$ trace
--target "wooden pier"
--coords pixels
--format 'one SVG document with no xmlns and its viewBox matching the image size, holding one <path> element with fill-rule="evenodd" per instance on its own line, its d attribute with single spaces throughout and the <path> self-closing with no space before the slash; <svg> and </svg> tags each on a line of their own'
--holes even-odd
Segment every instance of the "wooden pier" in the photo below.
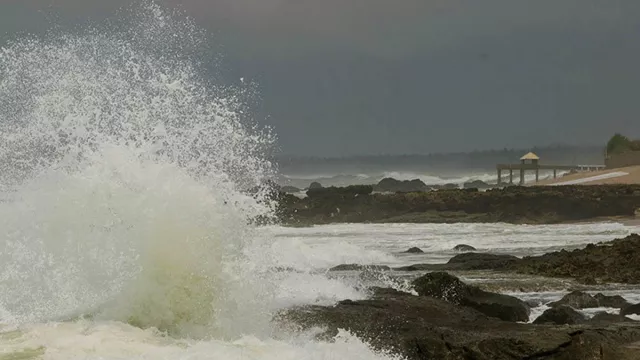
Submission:
<svg viewBox="0 0 640 360">
<path fill-rule="evenodd" d="M 498 185 L 503 183 L 502 176 L 503 171 L 509 171 L 509 184 L 513 184 L 513 176 L 514 170 L 519 172 L 519 185 L 525 185 L 525 171 L 535 171 L 535 181 L 539 182 L 539 174 L 540 170 L 553 170 L 553 179 L 557 178 L 557 171 L 575 171 L 579 172 L 605 170 L 605 165 L 543 165 L 539 163 L 539 157 L 531 152 L 522 157 L 520 163 L 516 164 L 499 164 L 496 166 L 497 172 Z"/>
</svg>

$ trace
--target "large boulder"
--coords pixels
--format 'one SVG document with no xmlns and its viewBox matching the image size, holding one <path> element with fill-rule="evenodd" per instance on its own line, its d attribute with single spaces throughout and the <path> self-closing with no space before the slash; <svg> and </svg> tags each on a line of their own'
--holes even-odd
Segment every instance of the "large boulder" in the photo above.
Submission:
<svg viewBox="0 0 640 360">
<path fill-rule="evenodd" d="M 518 359 L 559 360 L 609 359 L 622 360 L 638 360 L 640 351 L 628 345 L 640 340 L 640 326 L 630 322 L 624 326 L 604 324 L 587 324 L 576 326 L 536 325 L 507 322 L 487 316 L 469 307 L 458 306 L 432 297 L 416 296 L 390 289 L 375 289 L 372 298 L 356 301 L 346 300 L 330 306 L 305 306 L 283 310 L 273 320 L 284 329 L 299 330 L 323 329 L 318 336 L 322 339 L 331 340 L 343 329 L 347 329 L 355 335 L 366 340 L 375 350 L 396 353 L 408 360 L 430 360 L 435 359 L 458 360 L 514 360 Z"/>
<path fill-rule="evenodd" d="M 569 324 L 569 325 L 582 323 L 586 321 L 585 317 L 570 306 L 562 305 L 546 310 L 544 313 L 534 320 L 533 324 L 553 324 L 560 325 Z"/>
<path fill-rule="evenodd" d="M 458 244 L 460 245 L 456 245 L 453 249 L 455 251 L 462 252 L 466 252 L 477 251 L 475 250 L 477 249 L 472 246 L 464 244 Z"/>
<path fill-rule="evenodd" d="M 312 190 L 324 188 L 323 187 L 319 182 L 313 182 L 309 185 L 308 190 Z"/>
<path fill-rule="evenodd" d="M 427 296 L 439 299 L 455 304 L 473 308 L 481 312 L 486 315 L 498 318 L 507 321 L 528 321 L 530 312 L 529 306 L 524 302 L 516 298 L 511 296 L 484 291 L 476 287 L 465 284 L 456 277 L 445 272 L 432 272 L 415 279 L 412 283 L 417 293 L 421 296 Z"/>
<path fill-rule="evenodd" d="M 502 270 L 510 268 L 520 259 L 511 255 L 502 255 L 482 253 L 463 253 L 453 257 L 445 264 L 416 264 L 394 268 L 394 270 L 401 271 L 441 271 L 494 270 Z"/>
<path fill-rule="evenodd" d="M 592 317 L 592 318 L 588 320 L 589 323 L 596 324 L 609 324 L 616 323 L 631 322 L 635 322 L 635 321 L 619 314 L 613 314 L 605 312 L 599 312 Z"/>
<path fill-rule="evenodd" d="M 601 293 L 597 293 L 594 297 L 598 302 L 598 307 L 603 307 L 618 308 L 620 309 L 625 308 L 631 305 L 626 299 L 619 295 L 608 296 Z"/>
<path fill-rule="evenodd" d="M 589 294 L 579 291 L 574 291 L 564 296 L 562 299 L 555 302 L 550 303 L 549 306 L 552 307 L 569 306 L 576 309 L 593 308 L 599 307 L 598 300 Z"/>
<path fill-rule="evenodd" d="M 622 309 L 621 310 L 620 314 L 625 316 L 628 315 L 640 315 L 640 303 L 638 304 L 631 305 Z"/>
<path fill-rule="evenodd" d="M 493 186 L 481 180 L 472 180 L 474 181 L 467 182 L 463 184 L 463 188 L 468 189 L 474 188 L 479 189 L 487 189 L 492 187 Z"/>
<path fill-rule="evenodd" d="M 417 247 L 411 247 L 404 253 L 410 253 L 417 254 L 424 253 L 424 251 Z"/>
<path fill-rule="evenodd" d="M 482 270 L 491 269 L 496 270 L 505 268 L 520 260 L 516 257 L 511 255 L 504 255 L 481 253 L 464 253 L 452 257 L 448 262 L 449 265 L 458 266 L 458 269 L 471 270 Z"/>
<path fill-rule="evenodd" d="M 416 192 L 427 191 L 428 188 L 425 183 L 418 179 L 401 181 L 393 178 L 383 178 L 374 188 L 375 191 L 386 192 Z"/>
</svg>

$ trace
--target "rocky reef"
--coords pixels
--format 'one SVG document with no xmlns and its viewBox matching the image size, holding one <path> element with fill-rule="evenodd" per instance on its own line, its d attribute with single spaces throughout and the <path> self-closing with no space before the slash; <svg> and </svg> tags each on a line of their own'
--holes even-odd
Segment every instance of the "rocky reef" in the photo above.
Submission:
<svg viewBox="0 0 640 360">
<path fill-rule="evenodd" d="M 627 237 L 597 244 L 589 244 L 584 248 L 571 251 L 562 250 L 538 256 L 519 258 L 514 256 L 471 252 L 459 254 L 453 257 L 445 264 L 417 264 L 394 268 L 398 271 L 437 271 L 488 270 L 505 271 L 523 274 L 538 275 L 549 277 L 572 278 L 584 284 L 611 283 L 640 284 L 640 235 L 632 234 Z M 606 301 L 602 299 L 594 299 L 590 301 Z"/>
<path fill-rule="evenodd" d="M 289 194 L 280 193 L 278 197 L 279 202 L 278 213 L 279 221 L 286 224 L 301 225 L 351 222 L 356 223 L 368 222 L 375 223 L 445 223 L 468 222 L 501 222 L 537 224 L 587 220 L 600 217 L 633 216 L 640 207 L 640 185 L 614 185 L 586 186 L 580 185 L 566 186 L 510 187 L 480 191 L 476 188 L 415 192 L 373 193 L 374 186 L 365 185 L 340 188 L 316 188 L 308 190 L 306 198 L 299 198 Z"/>
<path fill-rule="evenodd" d="M 504 295 L 478 291 L 454 277 L 443 272 L 419 277 L 413 282 L 418 296 L 388 288 L 371 288 L 372 296 L 366 300 L 344 300 L 333 306 L 305 306 L 286 310 L 276 316 L 275 322 L 298 329 L 320 328 L 324 330 L 318 337 L 329 339 L 336 335 L 339 329 L 346 329 L 369 342 L 376 349 L 397 353 L 409 360 L 426 360 L 437 359 L 460 360 L 562 359 L 566 360 L 601 359 L 631 360 L 640 358 L 640 349 L 635 344 L 640 338 L 640 324 L 620 315 L 602 314 L 588 320 L 567 305 L 562 305 L 552 309 L 540 318 L 539 324 L 517 323 L 528 318 L 528 308 L 518 300 Z"/>
</svg>

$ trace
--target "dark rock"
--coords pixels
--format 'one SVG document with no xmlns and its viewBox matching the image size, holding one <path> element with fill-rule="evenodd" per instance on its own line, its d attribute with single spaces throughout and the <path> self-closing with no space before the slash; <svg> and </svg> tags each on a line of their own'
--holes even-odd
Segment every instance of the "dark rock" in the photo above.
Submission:
<svg viewBox="0 0 640 360">
<path fill-rule="evenodd" d="M 474 188 L 477 189 L 487 189 L 492 187 L 493 186 L 485 182 L 480 180 L 476 180 L 468 182 L 467 182 L 463 184 L 463 188 L 468 189 Z"/>
<path fill-rule="evenodd" d="M 513 269 L 520 273 L 533 274 L 554 277 L 569 277 L 580 279 L 590 276 L 598 279 L 603 282 L 631 283 L 636 284 L 640 282 L 640 235 L 632 234 L 625 238 L 599 244 L 589 244 L 583 249 L 578 249 L 571 251 L 564 250 L 534 257 L 526 257 L 514 264 Z"/>
<path fill-rule="evenodd" d="M 477 251 L 475 250 L 477 249 L 472 246 L 464 244 L 458 244 L 460 245 L 456 245 L 453 249 L 455 251 L 464 252 Z"/>
<path fill-rule="evenodd" d="M 424 251 L 417 247 L 413 247 L 409 249 L 404 253 L 424 253 Z"/>
<path fill-rule="evenodd" d="M 602 324 L 612 323 L 631 322 L 635 321 L 624 316 L 617 314 L 612 314 L 605 312 L 600 312 L 595 314 L 592 318 L 588 320 L 589 323 Z"/>
<path fill-rule="evenodd" d="M 519 261 L 519 258 L 511 255 L 503 255 L 480 253 L 464 253 L 452 257 L 448 262 L 449 265 L 459 264 L 457 270 L 481 270 L 490 269 L 497 270 L 505 268 Z"/>
<path fill-rule="evenodd" d="M 621 310 L 620 314 L 624 316 L 629 315 L 634 315 L 632 314 L 639 315 L 640 315 L 640 303 L 638 304 L 636 304 L 628 306 L 622 309 Z"/>
<path fill-rule="evenodd" d="M 587 319 L 581 314 L 569 306 L 563 305 L 546 310 L 541 316 L 534 320 L 533 324 L 552 324 L 561 325 L 570 324 L 568 325 L 584 323 Z"/>
<path fill-rule="evenodd" d="M 273 319 L 278 324 L 298 330 L 321 328 L 324 332 L 319 335 L 321 339 L 330 340 L 342 329 L 347 329 L 356 336 L 366 339 L 375 350 L 390 351 L 411 360 L 445 359 L 450 360 L 514 360 L 518 359 L 541 360 L 575 360 L 596 359 L 637 360 L 640 352 L 629 345 L 640 340 L 640 326 L 630 322 L 623 326 L 605 324 L 561 325 L 535 325 L 506 322 L 487 316 L 469 307 L 461 307 L 435 298 L 414 296 L 391 289 L 374 289 L 374 296 L 367 300 L 343 301 L 333 306 L 307 306 L 284 310 Z"/>
<path fill-rule="evenodd" d="M 408 219 L 412 222 L 450 223 L 455 222 L 500 222 L 537 224 L 584 220 L 600 217 L 621 216 L 634 216 L 636 209 L 640 208 L 640 185 L 571 185 L 567 186 L 517 186 L 491 189 L 482 192 L 457 189 L 420 192 L 378 193 L 359 196 L 332 196 L 298 199 L 294 201 L 287 200 L 279 203 L 280 219 L 284 222 L 300 222 L 317 224 L 355 222 L 397 222 Z M 336 208 L 342 209 L 339 214 L 334 213 Z"/>
<path fill-rule="evenodd" d="M 309 185 L 308 190 L 319 189 L 323 188 L 323 186 L 318 182 L 313 182 Z"/>
<path fill-rule="evenodd" d="M 564 296 L 561 300 L 549 304 L 550 307 L 569 306 L 576 309 L 590 308 L 594 308 L 599 307 L 598 300 L 589 294 L 579 291 L 574 291 Z"/>
<path fill-rule="evenodd" d="M 498 270 L 507 269 L 513 266 L 519 260 L 517 257 L 509 255 L 501 255 L 481 253 L 464 253 L 455 256 L 449 260 L 446 264 L 417 264 L 394 268 L 394 270 L 401 271 L 429 271 L 478 270 Z"/>
<path fill-rule="evenodd" d="M 427 296 L 439 299 L 458 305 L 467 306 L 475 309 L 486 315 L 498 318 L 507 321 L 528 321 L 530 310 L 526 303 L 514 297 L 506 295 L 493 293 L 484 291 L 476 287 L 465 284 L 456 277 L 444 272 L 432 272 L 416 279 L 412 283 L 417 293 L 421 296 Z"/>
<path fill-rule="evenodd" d="M 375 191 L 386 192 L 418 192 L 427 191 L 428 189 L 424 182 L 418 179 L 401 181 L 393 178 L 383 178 L 374 188 Z"/>
<path fill-rule="evenodd" d="M 390 270 L 390 267 L 381 265 L 371 265 L 349 264 L 342 264 L 336 266 L 329 269 L 329 271 L 360 271 L 369 270 L 386 271 Z"/>
<path fill-rule="evenodd" d="M 631 305 L 628 301 L 619 295 L 608 296 L 598 293 L 594 297 L 598 302 L 598 307 L 620 308 L 619 309 L 625 308 Z"/>
<path fill-rule="evenodd" d="M 458 189 L 461 187 L 457 184 L 453 183 L 448 183 L 444 184 L 432 185 L 427 185 L 428 188 L 432 190 L 451 190 Z"/>
<path fill-rule="evenodd" d="M 308 197 L 311 201 L 320 201 L 318 202 L 334 200 L 336 208 L 340 208 L 340 202 L 356 198 L 359 196 L 366 196 L 372 193 L 373 187 L 369 185 L 351 185 L 353 186 L 341 187 L 332 187 L 322 188 L 324 187 L 309 189 L 306 193 Z"/>
</svg>

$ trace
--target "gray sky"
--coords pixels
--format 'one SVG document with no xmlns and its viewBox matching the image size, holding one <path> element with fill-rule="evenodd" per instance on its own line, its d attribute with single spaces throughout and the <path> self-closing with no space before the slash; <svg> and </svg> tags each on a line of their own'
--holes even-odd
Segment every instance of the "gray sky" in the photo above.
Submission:
<svg viewBox="0 0 640 360">
<path fill-rule="evenodd" d="M 640 138 L 640 0 L 220 0 L 158 0 L 169 6 L 179 5 L 202 26 L 216 34 L 211 39 L 223 45 L 228 74 L 257 81 L 263 98 L 259 119 L 275 127 L 282 151 L 288 154 L 330 156 L 359 154 L 440 152 L 555 144 L 603 144 L 614 131 Z M 73 24 L 89 17 L 100 20 L 130 1 L 122 0 L 5 0 L 0 3 L 0 34 L 10 35 L 18 31 L 38 32 L 47 27 L 50 19 Z"/>
</svg>

